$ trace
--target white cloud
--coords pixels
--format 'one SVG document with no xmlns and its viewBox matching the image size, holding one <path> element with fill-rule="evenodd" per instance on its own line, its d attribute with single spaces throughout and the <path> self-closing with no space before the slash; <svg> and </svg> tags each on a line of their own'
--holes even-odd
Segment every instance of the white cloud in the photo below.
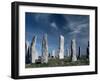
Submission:
<svg viewBox="0 0 100 81">
<path fill-rule="evenodd" d="M 77 34 L 81 32 L 83 28 L 87 28 L 88 27 L 88 23 L 76 22 L 72 22 L 70 23 L 70 27 L 72 31 L 72 32 L 69 33 L 72 34 Z"/>
<path fill-rule="evenodd" d="M 57 25 L 55 24 L 57 23 L 52 22 L 51 24 L 51 28 L 52 27 L 56 29 L 58 29 Z"/>
</svg>

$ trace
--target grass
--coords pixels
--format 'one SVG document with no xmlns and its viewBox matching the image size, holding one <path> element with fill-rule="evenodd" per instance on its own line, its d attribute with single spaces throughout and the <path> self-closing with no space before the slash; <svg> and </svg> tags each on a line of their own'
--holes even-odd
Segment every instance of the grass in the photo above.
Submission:
<svg viewBox="0 0 100 81">
<path fill-rule="evenodd" d="M 83 57 L 78 60 L 74 62 L 71 61 L 70 58 L 66 58 L 61 60 L 57 58 L 55 60 L 54 58 L 50 59 L 49 59 L 47 64 L 45 63 L 41 63 L 43 64 L 39 63 L 41 64 L 34 64 L 36 63 L 32 64 L 34 63 L 30 64 L 26 64 L 25 67 L 28 68 L 33 68 L 46 67 L 53 67 L 66 66 L 78 66 L 85 65 L 89 65 L 89 60 L 84 57 Z"/>
</svg>

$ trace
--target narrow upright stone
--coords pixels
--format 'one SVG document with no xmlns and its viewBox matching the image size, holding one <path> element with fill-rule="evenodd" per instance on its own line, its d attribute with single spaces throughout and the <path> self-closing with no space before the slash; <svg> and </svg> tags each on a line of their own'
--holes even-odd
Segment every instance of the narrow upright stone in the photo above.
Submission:
<svg viewBox="0 0 100 81">
<path fill-rule="evenodd" d="M 74 38 L 71 42 L 71 50 L 72 56 L 71 54 L 72 58 L 71 56 L 72 60 L 73 61 L 77 61 L 76 50 L 76 40 Z"/>
<path fill-rule="evenodd" d="M 32 59 L 32 63 L 35 63 L 36 57 L 36 46 L 35 48 L 36 44 L 36 36 L 33 36 L 32 42 L 31 45 L 31 51 Z"/>
<path fill-rule="evenodd" d="M 26 41 L 25 44 L 25 55 L 27 55 L 28 47 Z"/>
<path fill-rule="evenodd" d="M 25 61 L 26 65 L 27 63 L 28 58 L 27 60 L 28 53 L 28 47 L 26 41 L 25 44 Z"/>
<path fill-rule="evenodd" d="M 28 42 L 25 42 L 25 63 L 27 64 L 31 63 L 30 60 L 30 47 Z"/>
<path fill-rule="evenodd" d="M 78 55 L 77 59 L 80 59 L 80 45 L 79 47 L 78 51 Z"/>
<path fill-rule="evenodd" d="M 42 44 L 42 62 L 44 63 L 48 63 L 48 44 L 47 35 L 46 33 L 43 37 Z"/>
<path fill-rule="evenodd" d="M 60 35 L 59 44 L 59 59 L 64 59 L 64 36 Z"/>
<path fill-rule="evenodd" d="M 67 50 L 67 57 L 70 57 L 70 51 L 68 47 Z"/>
<path fill-rule="evenodd" d="M 88 45 L 86 49 L 86 58 L 89 59 L 89 42 L 88 40 Z"/>
<path fill-rule="evenodd" d="M 27 42 L 29 41 L 25 42 L 25 53 L 27 56 L 29 47 L 29 42 Z"/>
<path fill-rule="evenodd" d="M 59 49 L 56 49 L 55 52 L 55 58 L 59 58 Z"/>
</svg>

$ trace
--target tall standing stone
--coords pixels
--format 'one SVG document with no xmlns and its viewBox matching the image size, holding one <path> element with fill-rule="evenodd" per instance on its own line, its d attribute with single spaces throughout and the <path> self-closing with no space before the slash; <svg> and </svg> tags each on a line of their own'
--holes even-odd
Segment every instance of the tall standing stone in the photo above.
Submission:
<svg viewBox="0 0 100 81">
<path fill-rule="evenodd" d="M 27 55 L 28 47 L 26 41 L 25 44 L 25 55 Z"/>
<path fill-rule="evenodd" d="M 56 49 L 55 52 L 55 57 L 58 58 L 59 58 L 59 49 Z"/>
<path fill-rule="evenodd" d="M 79 46 L 78 55 L 77 59 L 80 59 L 80 48 Z"/>
<path fill-rule="evenodd" d="M 27 56 L 28 53 L 29 45 L 28 41 L 26 42 L 25 43 L 25 53 Z"/>
<path fill-rule="evenodd" d="M 86 51 L 86 55 L 87 53 L 86 58 L 89 59 L 89 42 L 88 40 L 88 45 Z"/>
<path fill-rule="evenodd" d="M 68 47 L 67 50 L 67 57 L 70 57 L 70 51 Z"/>
<path fill-rule="evenodd" d="M 46 33 L 43 37 L 42 44 L 42 63 L 48 63 L 48 44 L 47 35 Z"/>
<path fill-rule="evenodd" d="M 59 59 L 64 59 L 64 36 L 60 35 L 59 44 Z"/>
<path fill-rule="evenodd" d="M 71 42 L 71 60 L 73 61 L 77 61 L 76 48 L 76 40 L 74 38 Z"/>
<path fill-rule="evenodd" d="M 32 63 L 35 63 L 36 59 L 36 52 L 37 54 L 36 49 L 36 36 L 33 36 L 32 42 L 31 45 L 31 53 L 32 59 Z"/>
<path fill-rule="evenodd" d="M 31 63 L 30 60 L 30 47 L 28 42 L 25 42 L 25 63 L 27 64 Z"/>
<path fill-rule="evenodd" d="M 25 44 L 25 62 L 27 65 L 28 62 L 28 58 L 27 60 L 28 54 L 28 46 L 26 41 Z"/>
<path fill-rule="evenodd" d="M 36 54 L 35 59 L 38 59 L 39 56 L 37 55 L 39 55 L 37 50 L 36 49 Z"/>
</svg>

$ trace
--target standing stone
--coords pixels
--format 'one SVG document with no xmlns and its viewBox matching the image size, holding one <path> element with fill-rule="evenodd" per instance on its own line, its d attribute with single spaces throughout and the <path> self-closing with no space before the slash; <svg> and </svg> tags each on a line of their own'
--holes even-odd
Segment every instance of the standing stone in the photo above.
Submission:
<svg viewBox="0 0 100 81">
<path fill-rule="evenodd" d="M 28 41 L 26 42 L 25 43 L 25 53 L 27 56 L 28 53 L 29 45 Z"/>
<path fill-rule="evenodd" d="M 46 33 L 43 37 L 42 44 L 42 63 L 48 63 L 48 43 L 47 39 L 47 35 Z"/>
<path fill-rule="evenodd" d="M 88 40 L 88 45 L 86 51 L 86 58 L 89 59 L 89 42 Z"/>
<path fill-rule="evenodd" d="M 27 42 L 25 42 L 25 63 L 28 64 L 30 63 L 30 50 L 29 43 Z"/>
<path fill-rule="evenodd" d="M 25 50 L 27 53 L 28 47 L 28 42 L 25 42 Z"/>
<path fill-rule="evenodd" d="M 67 57 L 70 57 L 70 51 L 68 47 L 67 50 Z"/>
<path fill-rule="evenodd" d="M 64 59 L 64 36 L 60 35 L 59 48 L 59 59 Z"/>
<path fill-rule="evenodd" d="M 77 59 L 80 59 L 80 48 L 79 46 L 78 55 Z"/>
<path fill-rule="evenodd" d="M 35 59 L 38 59 L 39 56 L 37 55 L 39 55 L 37 49 L 36 51 L 36 55 Z"/>
<path fill-rule="evenodd" d="M 28 47 L 26 41 L 25 44 L 25 61 L 26 65 L 27 63 L 28 58 L 27 60 L 28 53 Z"/>
<path fill-rule="evenodd" d="M 55 52 L 55 57 L 58 58 L 59 58 L 59 49 L 56 49 Z"/>
<path fill-rule="evenodd" d="M 71 60 L 73 61 L 77 61 L 76 50 L 76 40 L 74 38 L 71 42 Z"/>
<path fill-rule="evenodd" d="M 27 43 L 25 41 L 25 55 L 27 55 L 27 49 L 28 51 L 27 47 Z"/>
<path fill-rule="evenodd" d="M 37 54 L 36 50 L 36 46 L 35 48 L 36 44 L 36 36 L 33 36 L 32 42 L 31 45 L 31 51 L 32 59 L 32 63 L 35 63 L 36 59 L 36 52 Z"/>
<path fill-rule="evenodd" d="M 53 50 L 52 53 L 52 57 L 55 58 L 55 50 Z"/>
</svg>

